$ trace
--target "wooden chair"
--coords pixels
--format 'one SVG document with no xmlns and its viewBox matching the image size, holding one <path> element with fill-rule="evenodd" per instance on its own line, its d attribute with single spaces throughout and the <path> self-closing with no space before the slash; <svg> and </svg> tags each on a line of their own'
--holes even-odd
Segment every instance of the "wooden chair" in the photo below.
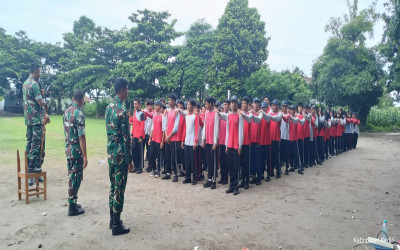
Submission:
<svg viewBox="0 0 400 250">
<path fill-rule="evenodd" d="M 18 191 L 18 199 L 21 200 L 22 193 L 23 195 L 24 193 L 26 204 L 30 203 L 29 202 L 29 197 L 34 196 L 39 197 L 39 195 L 44 195 L 44 200 L 48 199 L 47 198 L 47 184 L 46 173 L 47 172 L 43 171 L 40 173 L 29 173 L 28 170 L 28 164 L 26 152 L 25 150 L 25 165 L 24 172 L 21 172 L 19 150 L 17 150 L 17 163 Z M 35 178 L 36 184 L 33 188 L 29 189 L 28 180 L 30 178 Z M 43 187 L 39 187 L 39 177 L 43 177 Z M 25 179 L 25 187 L 23 190 L 21 187 L 21 179 Z"/>
</svg>

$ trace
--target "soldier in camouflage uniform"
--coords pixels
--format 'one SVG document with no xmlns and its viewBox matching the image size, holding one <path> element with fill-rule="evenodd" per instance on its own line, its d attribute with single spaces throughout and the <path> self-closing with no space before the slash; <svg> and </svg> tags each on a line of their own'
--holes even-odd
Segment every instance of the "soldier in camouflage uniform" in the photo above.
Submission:
<svg viewBox="0 0 400 250">
<path fill-rule="evenodd" d="M 43 144 L 42 155 L 40 157 L 43 131 L 43 125 L 45 110 L 48 106 L 43 98 L 43 92 L 40 90 L 38 82 L 40 78 L 40 70 L 38 64 L 32 64 L 30 70 L 30 75 L 23 85 L 23 101 L 25 124 L 27 127 L 26 137 L 27 137 L 26 149 L 28 161 L 28 172 L 33 173 L 38 173 L 42 171 L 41 168 L 44 156 L 44 141 Z M 29 179 L 29 184 L 33 185 L 33 180 Z M 50 121 L 48 117 L 46 117 L 46 123 Z"/>
<path fill-rule="evenodd" d="M 65 112 L 63 118 L 65 141 L 65 152 L 67 159 L 68 174 L 69 178 L 68 201 L 69 205 L 68 216 L 73 216 L 83 214 L 84 210 L 77 202 L 77 196 L 81 182 L 83 178 L 83 169 L 87 167 L 88 162 L 87 157 L 85 130 L 85 118 L 81 110 L 84 103 L 84 93 L 80 90 L 74 90 L 73 102 Z"/>
<path fill-rule="evenodd" d="M 126 79 L 122 78 L 117 78 L 114 85 L 116 94 L 114 101 L 107 106 L 105 114 L 107 137 L 107 149 L 109 169 L 110 187 L 109 199 L 110 215 L 110 228 L 112 228 L 112 235 L 117 235 L 129 233 L 130 231 L 129 227 L 125 227 L 120 219 L 120 215 L 123 209 L 124 199 L 124 195 L 127 179 L 128 168 L 132 170 L 132 157 L 130 149 L 129 116 L 126 108 L 122 103 L 127 99 L 128 91 L 128 83 Z"/>
</svg>

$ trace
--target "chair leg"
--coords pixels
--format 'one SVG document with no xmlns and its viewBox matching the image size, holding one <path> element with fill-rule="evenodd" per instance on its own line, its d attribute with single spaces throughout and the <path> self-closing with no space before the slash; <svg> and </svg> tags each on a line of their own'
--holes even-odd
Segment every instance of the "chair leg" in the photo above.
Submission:
<svg viewBox="0 0 400 250">
<path fill-rule="evenodd" d="M 44 181 L 43 179 L 44 194 L 44 200 L 47 200 L 47 183 L 46 172 L 45 175 L 43 177 Z"/>
<path fill-rule="evenodd" d="M 22 198 L 20 191 L 21 189 L 21 178 L 20 177 L 16 177 L 18 178 L 18 200 L 21 200 Z"/>
<path fill-rule="evenodd" d="M 36 184 L 36 193 L 40 192 L 39 191 L 39 178 L 35 178 Z M 39 197 L 39 194 L 37 194 L 36 197 Z"/>
<path fill-rule="evenodd" d="M 29 202 L 29 189 L 28 182 L 28 178 L 26 175 L 25 182 L 25 199 L 27 205 Z"/>
</svg>

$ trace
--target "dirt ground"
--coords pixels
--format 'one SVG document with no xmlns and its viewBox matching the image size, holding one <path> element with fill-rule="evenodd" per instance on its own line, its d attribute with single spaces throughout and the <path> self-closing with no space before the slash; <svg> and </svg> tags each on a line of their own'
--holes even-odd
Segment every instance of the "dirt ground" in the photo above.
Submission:
<svg viewBox="0 0 400 250">
<path fill-rule="evenodd" d="M 73 217 L 67 217 L 67 175 L 65 163 L 46 158 L 44 167 L 48 175 L 48 198 L 45 202 L 42 197 L 32 198 L 30 204 L 17 200 L 16 165 L 0 165 L 0 249 L 36 249 L 40 245 L 44 249 L 241 249 L 245 246 L 251 249 L 351 249 L 355 237 L 377 236 L 384 218 L 389 221 L 389 235 L 395 239 L 400 241 L 400 199 L 399 188 L 400 136 L 373 135 L 360 137 L 358 149 L 331 158 L 321 166 L 306 169 L 304 176 L 294 173 L 277 180 L 273 179 L 270 183 L 263 182 L 261 186 L 252 185 L 249 190 L 242 190 L 238 196 L 229 195 L 224 192 L 227 186 L 218 185 L 216 190 L 202 188 L 202 182 L 196 186 L 182 184 L 183 177 L 178 183 L 153 178 L 146 173 L 140 175 L 129 174 L 122 217 L 124 224 L 131 227 L 131 233 L 121 236 L 113 237 L 108 227 L 109 219 L 109 210 L 107 206 L 109 185 L 107 164 L 98 165 L 98 159 L 90 158 L 79 193 L 79 201 L 86 210 L 84 215 Z M 15 157 L 2 154 L 1 157 Z"/>
</svg>

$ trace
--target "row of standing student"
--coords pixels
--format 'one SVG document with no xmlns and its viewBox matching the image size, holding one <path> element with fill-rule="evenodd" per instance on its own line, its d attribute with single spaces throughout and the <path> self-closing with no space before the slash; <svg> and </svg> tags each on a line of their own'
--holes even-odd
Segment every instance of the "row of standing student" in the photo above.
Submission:
<svg viewBox="0 0 400 250">
<path fill-rule="evenodd" d="M 357 144 L 359 121 L 356 113 L 346 112 L 340 109 L 336 111 L 323 111 L 315 106 L 291 105 L 284 100 L 279 111 L 279 101 L 273 100 L 270 104 L 268 96 L 262 102 L 256 97 L 250 105 L 250 99 L 245 97 L 240 100 L 235 96 L 229 99 L 224 100 L 221 106 L 215 105 L 217 101 L 212 97 L 207 97 L 202 111 L 200 104 L 194 100 L 189 100 L 186 106 L 172 94 L 168 97 L 168 106 L 162 101 L 153 102 L 147 100 L 145 112 L 141 110 L 140 100 L 134 100 L 134 111 L 130 120 L 132 127 L 132 153 L 135 167 L 129 171 L 139 174 L 143 171 L 145 158 L 144 147 L 146 146 L 148 165 L 146 171 L 151 172 L 151 176 L 159 177 L 165 175 L 160 179 L 178 182 L 178 177 L 185 177 L 182 183 L 190 183 L 194 185 L 205 178 L 204 188 L 216 189 L 219 168 L 220 177 L 219 184 L 225 185 L 229 183 L 228 193 L 239 194 L 239 188 L 249 189 L 250 184 L 260 185 L 262 180 L 269 182 L 272 177 L 281 178 L 281 166 L 285 167 L 285 175 L 295 171 L 303 175 L 305 168 L 320 164 L 333 155 L 355 148 Z M 202 173 L 207 170 L 207 177 Z"/>
</svg>

